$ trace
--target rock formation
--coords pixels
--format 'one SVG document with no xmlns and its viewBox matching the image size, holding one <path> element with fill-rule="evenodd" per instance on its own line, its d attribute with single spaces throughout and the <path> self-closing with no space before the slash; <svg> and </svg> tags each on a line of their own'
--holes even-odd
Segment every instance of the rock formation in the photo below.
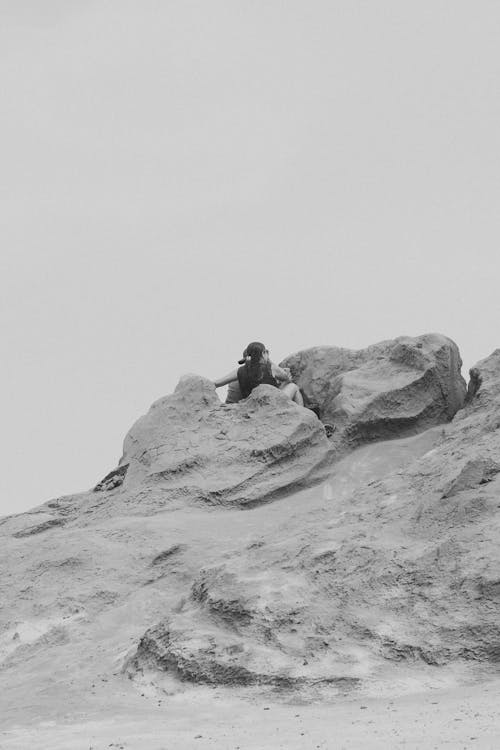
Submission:
<svg viewBox="0 0 500 750">
<path fill-rule="evenodd" d="M 319 404 L 322 419 L 337 426 L 337 441 L 342 440 L 351 447 L 370 441 L 417 433 L 430 426 L 449 421 L 464 403 L 467 388 L 460 372 L 462 362 L 456 344 L 442 335 L 430 334 L 418 338 L 400 337 L 392 341 L 385 341 L 358 351 L 334 347 L 316 347 L 302 351 L 285 359 L 281 364 L 290 368 L 294 379 L 304 392 L 306 399 Z"/>
<path fill-rule="evenodd" d="M 124 486 L 127 490 L 151 488 L 160 489 L 171 502 L 186 500 L 218 505 L 251 505 L 297 489 L 320 476 L 331 456 L 332 450 L 322 425 L 314 413 L 295 404 L 278 389 L 264 385 L 255 390 L 249 398 L 236 404 L 221 404 L 211 381 L 195 376 L 185 376 L 180 381 L 174 393 L 154 403 L 149 412 L 137 421 L 125 438 L 122 466 L 128 466 Z"/>
<path fill-rule="evenodd" d="M 379 344 L 357 353 L 338 349 L 308 350 L 287 359 L 304 389 L 338 428 L 329 442 L 318 418 L 269 386 L 260 386 L 246 402 L 222 406 L 210 382 L 195 376 L 185 376 L 173 394 L 157 402 L 128 432 L 120 465 L 89 492 L 55 499 L 27 513 L 0 519 L 0 601 L 0 671 L 6 712 L 21 703 L 28 683 L 34 706 L 53 706 L 59 699 L 62 684 L 67 711 L 99 710 L 100 684 L 111 681 L 117 693 L 147 688 L 156 695 L 175 692 L 187 684 L 262 686 L 299 691 L 302 698 L 390 684 L 396 690 L 402 666 L 421 690 L 442 671 L 450 681 L 470 678 L 471 670 L 495 668 L 500 658 L 500 349 L 477 365 L 464 409 L 465 386 L 460 377 L 458 349 L 445 337 L 429 336 Z M 376 443 L 377 436 L 396 439 Z M 310 374 L 316 362 L 319 376 Z"/>
<path fill-rule="evenodd" d="M 238 553 L 238 559 L 201 570 L 180 610 L 144 633 L 131 666 L 137 670 L 149 666 L 173 671 L 183 678 L 206 682 L 258 683 L 284 685 L 354 684 L 382 669 L 382 662 L 408 660 L 438 666 L 461 660 L 497 663 L 500 658 L 500 575 L 498 493 L 500 485 L 498 458 L 500 448 L 498 387 L 500 380 L 499 353 L 477 366 L 483 384 L 467 407 L 445 431 L 429 431 L 435 446 L 404 468 L 343 493 L 341 478 L 331 474 L 334 486 L 330 503 L 315 502 L 305 525 L 298 530 L 296 523 L 284 529 L 278 538 L 265 536 Z"/>
<path fill-rule="evenodd" d="M 211 382 L 194 375 L 182 378 L 173 394 L 157 401 L 146 415 L 140 418 L 125 438 L 124 453 L 119 467 L 102 480 L 96 489 L 109 490 L 122 484 L 127 489 L 162 492 L 160 503 L 196 501 L 211 504 L 252 505 L 312 483 L 323 477 L 332 460 L 356 445 L 375 440 L 415 434 L 430 426 L 449 421 L 464 404 L 467 386 L 460 374 L 461 361 L 456 345 L 444 336 L 428 335 L 415 339 L 403 338 L 381 343 L 357 352 L 329 347 L 309 349 L 285 360 L 309 400 L 319 403 L 323 419 L 334 424 L 335 432 L 329 443 L 321 424 L 310 410 L 298 408 L 278 390 L 262 385 L 248 399 L 237 404 L 221 405 Z"/>
</svg>

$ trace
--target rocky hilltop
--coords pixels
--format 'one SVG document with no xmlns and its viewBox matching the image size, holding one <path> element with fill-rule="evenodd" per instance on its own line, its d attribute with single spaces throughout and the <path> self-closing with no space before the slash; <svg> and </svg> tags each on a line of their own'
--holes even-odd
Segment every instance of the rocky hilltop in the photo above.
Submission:
<svg viewBox="0 0 500 750">
<path fill-rule="evenodd" d="M 104 687 L 112 683 L 117 707 L 139 695 L 170 696 L 190 685 L 226 685 L 292 692 L 304 699 L 362 690 L 424 688 L 444 680 L 453 683 L 494 670 L 500 658 L 500 349 L 474 367 L 467 393 L 458 348 L 449 338 L 433 335 L 383 342 L 356 353 L 332 347 L 311 348 L 286 359 L 307 399 L 319 404 L 321 417 L 337 427 L 330 440 L 315 413 L 292 403 L 279 390 L 262 385 L 243 403 L 222 405 L 211 382 L 197 376 L 183 376 L 174 393 L 157 401 L 126 435 L 121 463 L 87 493 L 54 499 L 28 513 L 1 519 L 0 670 L 7 710 L 15 716 L 30 684 L 30 707 L 54 713 L 63 688 L 66 711 L 98 711 Z"/>
<path fill-rule="evenodd" d="M 334 438 L 328 441 L 322 424 L 309 409 L 299 408 L 277 389 L 263 385 L 241 403 L 221 405 L 211 382 L 197 376 L 186 376 L 181 379 L 174 393 L 155 402 L 148 413 L 139 419 L 126 436 L 121 464 L 98 485 L 99 491 L 123 484 L 127 491 L 162 491 L 162 503 L 194 501 L 208 504 L 250 506 L 311 484 L 328 475 L 334 461 L 357 445 L 373 441 L 416 434 L 431 426 L 449 421 L 464 404 L 467 386 L 460 373 L 461 362 L 457 346 L 448 338 L 433 334 L 414 339 L 402 337 L 357 351 L 328 347 L 313 348 L 289 357 L 281 364 L 290 368 L 306 399 L 318 405 L 321 418 L 335 426 Z"/>
</svg>

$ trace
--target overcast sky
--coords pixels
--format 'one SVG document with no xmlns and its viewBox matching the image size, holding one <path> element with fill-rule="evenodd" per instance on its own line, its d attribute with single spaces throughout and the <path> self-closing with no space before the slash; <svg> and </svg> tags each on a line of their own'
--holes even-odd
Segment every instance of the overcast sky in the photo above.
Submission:
<svg viewBox="0 0 500 750">
<path fill-rule="evenodd" d="M 2 470 L 0 476 L 0 514 L 21 511 L 54 497 L 90 488 L 118 463 L 125 432 L 156 398 L 172 391 L 181 373 L 195 372 L 215 379 L 232 368 L 248 340 L 264 340 L 276 361 L 301 348 L 328 344 L 357 348 L 398 336 L 440 331 L 458 342 L 466 370 L 500 345 L 499 239 L 500 235 L 500 4 L 496 1 L 316 0 L 0 0 L 0 250 Z"/>
</svg>

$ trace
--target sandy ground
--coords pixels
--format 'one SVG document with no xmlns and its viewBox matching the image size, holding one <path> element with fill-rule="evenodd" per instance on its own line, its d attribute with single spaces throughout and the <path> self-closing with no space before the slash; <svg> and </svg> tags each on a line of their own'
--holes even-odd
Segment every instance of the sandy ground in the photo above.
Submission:
<svg viewBox="0 0 500 750">
<path fill-rule="evenodd" d="M 200 750 L 205 747 L 223 750 L 247 750 L 261 748 L 340 750 L 344 748 L 479 748 L 495 750 L 500 747 L 500 680 L 485 684 L 400 697 L 342 698 L 326 704 L 307 705 L 278 703 L 256 696 L 239 699 L 217 690 L 199 689 L 161 701 L 143 698 L 144 707 L 132 707 L 125 715 L 116 715 L 112 707 L 104 705 L 99 713 L 49 720 L 38 717 L 28 726 L 10 725 L 0 731 L 0 749 L 5 750 L 102 750 L 109 748 L 128 750 Z"/>
<path fill-rule="evenodd" d="M 304 518 L 324 520 L 329 498 L 347 496 L 354 486 L 404 464 L 433 447 L 435 430 L 419 437 L 361 449 L 337 466 L 329 481 L 287 499 L 286 516 L 279 501 L 244 513 L 221 508 L 214 512 L 190 508 L 148 517 L 103 517 L 98 525 L 66 533 L 66 548 L 51 549 L 51 534 L 36 539 L 25 563 L 23 542 L 16 543 L 17 557 L 10 561 L 13 575 L 36 578 L 33 590 L 25 588 L 11 603 L 21 620 L 13 622 L 0 639 L 0 657 L 6 660 L 0 671 L 0 750 L 183 750 L 213 748 L 220 750 L 295 749 L 390 748 L 500 748 L 500 670 L 481 673 L 482 667 L 465 665 L 439 669 L 413 664 L 390 665 L 390 674 L 378 675 L 363 693 L 308 697 L 308 702 L 265 689 L 243 692 L 238 689 L 178 686 L 168 694 L 128 679 L 122 669 L 128 649 L 134 649 L 147 626 L 154 623 L 178 598 L 190 581 L 191 571 L 180 568 L 178 585 L 175 577 L 150 583 L 150 557 L 173 544 L 188 542 L 193 570 L 218 561 L 221 553 L 238 558 L 241 547 L 265 534 L 270 538 L 287 538 L 287 524 L 302 529 Z M 86 596 L 87 607 L 57 620 L 61 596 Z M 111 593 L 123 598 L 107 603 L 106 596 Z M 53 607 L 54 618 L 43 615 Z M 38 615 L 37 602 L 45 603 Z M 90 608 L 96 595 L 95 614 Z"/>
</svg>

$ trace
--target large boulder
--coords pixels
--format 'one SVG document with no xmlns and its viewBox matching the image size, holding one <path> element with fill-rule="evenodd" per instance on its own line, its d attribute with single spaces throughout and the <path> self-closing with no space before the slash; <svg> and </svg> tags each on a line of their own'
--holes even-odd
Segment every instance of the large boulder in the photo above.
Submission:
<svg viewBox="0 0 500 750">
<path fill-rule="evenodd" d="M 480 670 L 496 672 L 500 659 L 500 521 L 498 496 L 500 491 L 500 350 L 474 367 L 477 388 L 464 409 L 444 428 L 433 428 L 417 436 L 359 448 L 336 463 L 327 485 L 301 493 L 302 521 L 297 524 L 298 502 L 289 506 L 278 533 L 261 524 L 258 536 L 214 565 L 206 563 L 193 578 L 179 607 L 145 631 L 125 668 L 132 676 L 157 671 L 159 684 L 168 675 L 184 681 L 209 684 L 293 686 L 308 691 L 329 685 L 344 691 L 370 681 L 385 680 L 384 674 L 403 684 L 412 668 L 415 679 L 428 686 L 438 675 L 437 666 L 443 670 L 438 679 L 468 679 Z"/>
<path fill-rule="evenodd" d="M 142 488 L 159 488 L 172 499 L 193 500 L 211 504 L 250 505 L 270 499 L 317 480 L 331 457 L 332 449 L 321 423 L 313 412 L 297 405 L 278 389 L 265 385 L 255 389 L 249 398 L 236 404 L 221 404 L 212 382 L 192 374 L 181 379 L 174 393 L 155 402 L 148 413 L 137 421 L 126 436 L 121 467 L 128 465 L 124 486 L 127 491 Z"/>
<path fill-rule="evenodd" d="M 172 694 L 185 691 L 196 713 L 199 697 L 213 691 L 191 690 L 191 684 L 244 686 L 245 694 L 262 701 L 294 688 L 300 702 L 360 689 L 383 694 L 427 690 L 497 675 L 500 658 L 500 350 L 476 366 L 467 404 L 449 423 L 409 437 L 361 446 L 331 464 L 327 481 L 265 504 L 262 500 L 272 488 L 280 492 L 284 481 L 308 482 L 329 458 L 329 445 L 314 415 L 290 403 L 277 390 L 263 387 L 245 402 L 228 408 L 219 403 L 211 383 L 197 377 L 184 378 L 173 395 L 161 400 L 133 427 L 126 441 L 124 462 L 93 491 L 54 499 L 32 511 L 0 520 L 0 682 L 3 716 L 14 727 L 30 722 L 28 732 L 15 746 L 29 747 L 43 717 L 60 728 L 85 716 L 140 715 L 150 703 L 151 735 L 164 731 L 165 717 L 180 704 Z M 231 475 L 230 487 L 214 495 L 221 481 L 204 463 L 213 457 L 215 467 Z M 285 444 L 287 437 L 296 454 L 252 455 L 252 451 Z M 192 462 L 184 466 L 175 450 L 182 446 Z M 42 747 L 67 746 L 60 738 Z"/>
<path fill-rule="evenodd" d="M 351 447 L 374 440 L 414 434 L 436 424 L 450 421 L 465 402 L 466 384 L 460 373 L 462 363 L 456 344 L 447 337 L 436 334 L 427 334 L 416 338 L 402 337 L 379 343 L 357 351 L 329 346 L 309 348 L 287 357 L 281 364 L 290 368 L 295 381 L 303 391 L 307 400 L 319 403 L 322 420 L 334 423 L 336 430 L 336 444 L 343 442 Z"/>
<path fill-rule="evenodd" d="M 500 400 L 500 378 L 498 377 L 500 372 L 500 349 L 496 349 L 490 356 L 480 361 L 473 367 L 469 371 L 470 377 L 467 396 L 467 403 L 473 402 L 476 409 L 481 408 L 485 408 L 493 406 L 498 407 Z"/>
</svg>

